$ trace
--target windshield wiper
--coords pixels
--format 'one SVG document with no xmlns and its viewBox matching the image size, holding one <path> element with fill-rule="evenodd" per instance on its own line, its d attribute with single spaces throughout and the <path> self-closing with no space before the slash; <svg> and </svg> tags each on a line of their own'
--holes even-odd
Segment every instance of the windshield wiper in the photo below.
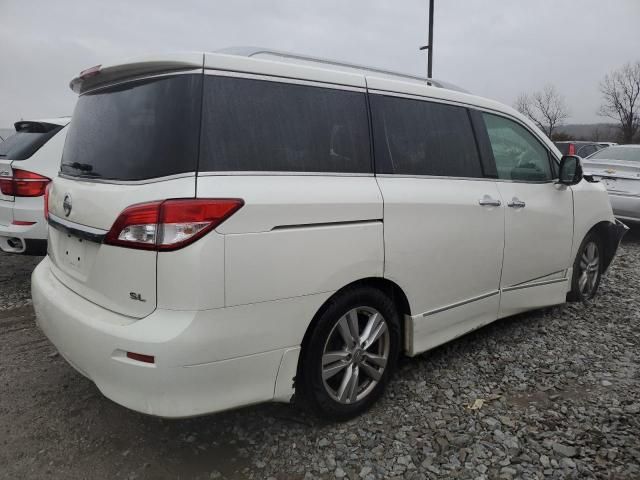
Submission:
<svg viewBox="0 0 640 480">
<path fill-rule="evenodd" d="M 62 166 L 70 167 L 76 170 L 80 170 L 82 173 L 79 175 L 82 177 L 101 177 L 101 174 L 93 171 L 93 165 L 77 162 L 70 163 L 63 163 Z"/>
<path fill-rule="evenodd" d="M 63 163 L 62 165 L 64 166 L 71 167 L 71 168 L 85 172 L 91 172 L 93 169 L 93 165 L 87 164 L 85 163 L 74 162 L 70 163 Z"/>
</svg>

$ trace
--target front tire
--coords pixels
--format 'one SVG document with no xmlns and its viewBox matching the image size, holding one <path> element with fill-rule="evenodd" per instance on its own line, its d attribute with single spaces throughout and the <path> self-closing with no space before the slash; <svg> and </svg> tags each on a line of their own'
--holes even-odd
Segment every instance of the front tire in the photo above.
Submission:
<svg viewBox="0 0 640 480">
<path fill-rule="evenodd" d="M 344 291 L 331 300 L 318 319 L 304 348 L 300 376 L 300 385 L 305 402 L 317 414 L 330 420 L 345 420 L 363 413 L 382 395 L 396 364 L 400 346 L 400 319 L 394 304 L 385 294 L 376 289 L 368 287 L 355 287 Z"/>
<path fill-rule="evenodd" d="M 603 269 L 604 253 L 602 239 L 594 232 L 590 232 L 584 239 L 579 248 L 573 266 L 572 289 L 568 296 L 569 301 L 580 301 L 585 302 L 590 300 L 596 295 L 600 282 Z"/>
</svg>

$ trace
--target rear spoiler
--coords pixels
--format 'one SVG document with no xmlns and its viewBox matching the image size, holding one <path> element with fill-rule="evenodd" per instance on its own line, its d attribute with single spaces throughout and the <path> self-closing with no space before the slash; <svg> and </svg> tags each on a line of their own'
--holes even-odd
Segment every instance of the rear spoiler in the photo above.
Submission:
<svg viewBox="0 0 640 480">
<path fill-rule="evenodd" d="M 177 54 L 171 54 L 153 58 L 149 57 L 134 59 L 122 63 L 110 65 L 100 65 L 84 70 L 70 82 L 70 87 L 74 92 L 81 94 L 89 90 L 121 80 L 130 79 L 156 74 L 196 69 L 202 69 L 204 64 L 204 55 L 200 53 L 181 53 Z"/>
<path fill-rule="evenodd" d="M 38 121 L 21 121 L 14 123 L 14 125 L 16 132 L 43 133 L 47 133 L 62 128 L 62 125 L 49 123 Z"/>
</svg>

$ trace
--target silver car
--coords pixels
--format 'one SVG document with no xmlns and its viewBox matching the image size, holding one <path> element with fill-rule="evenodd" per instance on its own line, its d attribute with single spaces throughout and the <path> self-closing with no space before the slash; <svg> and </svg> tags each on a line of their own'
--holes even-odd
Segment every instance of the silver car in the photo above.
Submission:
<svg viewBox="0 0 640 480">
<path fill-rule="evenodd" d="M 600 150 L 583 160 L 583 166 L 585 173 L 589 174 L 602 181 L 607 188 L 614 213 L 617 218 L 629 222 L 640 222 L 640 145 L 617 145 Z"/>
</svg>

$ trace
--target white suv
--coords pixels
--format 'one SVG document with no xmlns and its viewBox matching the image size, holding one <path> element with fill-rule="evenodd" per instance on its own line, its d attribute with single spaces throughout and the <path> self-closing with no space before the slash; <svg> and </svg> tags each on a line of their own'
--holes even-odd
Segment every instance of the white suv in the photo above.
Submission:
<svg viewBox="0 0 640 480">
<path fill-rule="evenodd" d="M 46 253 L 47 225 L 44 215 L 44 206 L 43 201 L 46 187 L 59 170 L 61 157 L 70 117 L 30 121 L 20 121 L 15 124 L 15 133 L 0 143 L 0 249 L 6 252 L 44 255 Z"/>
<path fill-rule="evenodd" d="M 495 320 L 522 311 L 593 296 L 626 228 L 614 219 L 604 186 L 583 179 L 578 157 L 561 158 L 553 144 L 523 116 L 499 103 L 385 72 L 283 56 L 277 60 L 218 53 L 171 55 L 90 69 L 70 83 L 80 94 L 64 150 L 61 171 L 49 192 L 49 254 L 33 273 L 33 298 L 39 326 L 73 367 L 92 380 L 107 397 L 131 409 L 165 417 L 192 416 L 264 401 L 290 401 L 294 394 L 323 415 L 340 420 L 360 413 L 380 397 L 400 354 L 416 355 Z"/>
</svg>

